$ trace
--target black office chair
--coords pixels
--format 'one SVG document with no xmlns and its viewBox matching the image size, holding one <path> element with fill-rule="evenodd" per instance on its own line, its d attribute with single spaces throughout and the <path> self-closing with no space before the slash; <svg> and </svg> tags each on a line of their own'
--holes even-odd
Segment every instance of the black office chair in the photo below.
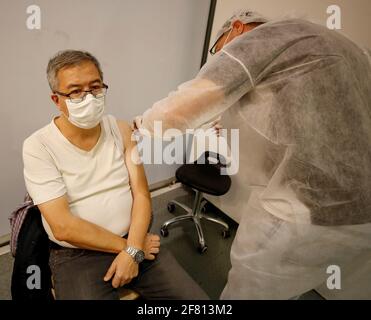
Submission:
<svg viewBox="0 0 371 320">
<path fill-rule="evenodd" d="M 179 216 L 165 222 L 161 228 L 161 235 L 165 237 L 169 236 L 168 227 L 174 223 L 186 220 L 193 220 L 196 227 L 199 243 L 198 249 L 200 253 L 206 252 L 208 247 L 206 245 L 200 221 L 203 218 L 207 220 L 218 224 L 224 227 L 222 234 L 224 239 L 230 236 L 230 230 L 228 224 L 223 221 L 205 214 L 205 206 L 208 202 L 203 197 L 204 193 L 216 196 L 221 196 L 225 194 L 229 191 L 231 184 L 231 180 L 229 176 L 220 174 L 221 167 L 225 167 L 225 163 L 224 159 L 221 155 L 207 151 L 195 163 L 182 165 L 176 172 L 176 178 L 183 184 L 191 188 L 196 192 L 193 209 L 177 201 L 173 200 L 168 204 L 168 210 L 170 213 L 174 212 L 176 206 L 182 208 L 187 214 Z M 217 163 L 212 163 L 211 159 L 215 159 Z"/>
</svg>

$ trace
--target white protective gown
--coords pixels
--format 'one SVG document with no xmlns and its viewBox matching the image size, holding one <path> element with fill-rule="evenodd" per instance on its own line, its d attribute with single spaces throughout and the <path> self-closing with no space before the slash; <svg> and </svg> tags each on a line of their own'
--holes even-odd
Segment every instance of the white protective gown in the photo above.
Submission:
<svg viewBox="0 0 371 320">
<path fill-rule="evenodd" d="M 228 114 L 243 134 L 247 125 L 266 141 L 262 150 L 265 160 L 258 170 L 246 170 L 255 174 L 248 178 L 248 184 L 261 186 L 263 180 L 263 188 L 253 188 L 250 206 L 240 209 L 244 211 L 231 252 L 232 268 L 222 299 L 271 298 L 286 299 L 318 286 L 326 279 L 327 264 L 331 262 L 345 268 L 350 258 L 365 257 L 371 248 L 371 69 L 369 52 L 360 48 L 339 33 L 303 20 L 287 20 L 266 23 L 236 38 L 203 67 L 196 78 L 180 86 L 177 90 L 145 112 L 137 125 L 152 132 L 154 120 L 162 121 L 163 129 L 174 128 L 184 130 L 200 127 L 228 110 Z M 241 166 L 249 168 L 248 155 L 256 151 L 244 147 L 244 141 L 240 141 Z M 252 190 L 246 183 L 246 189 L 240 188 L 241 197 L 247 197 Z M 299 279 L 309 273 L 314 277 L 299 286 Z M 308 242 L 316 233 L 318 241 L 314 247 Z M 338 246 L 346 239 L 348 244 L 342 249 Z M 251 225 L 261 226 L 251 233 Z M 271 255 L 273 242 L 277 254 Z M 305 254 L 297 254 L 296 249 L 304 250 Z M 282 288 L 273 291 L 272 286 Z M 327 231 L 333 238 L 326 236 Z M 331 243 L 335 246 L 331 252 Z M 276 249 L 278 243 L 281 250 Z"/>
</svg>

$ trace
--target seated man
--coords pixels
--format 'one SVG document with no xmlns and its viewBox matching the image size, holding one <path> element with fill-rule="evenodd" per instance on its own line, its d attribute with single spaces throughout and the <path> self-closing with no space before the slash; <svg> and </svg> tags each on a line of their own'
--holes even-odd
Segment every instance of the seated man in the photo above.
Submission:
<svg viewBox="0 0 371 320">
<path fill-rule="evenodd" d="M 27 190 L 42 214 L 43 225 L 51 241 L 50 265 L 52 272 L 57 299 L 119 299 L 118 288 L 127 285 L 147 299 L 207 299 L 206 295 L 178 264 L 170 254 L 163 251 L 159 254 L 160 240 L 158 236 L 147 233 L 151 218 L 151 201 L 143 165 L 137 163 L 138 155 L 135 142 L 131 139 L 132 131 L 125 121 L 116 121 L 114 117 L 104 114 L 105 96 L 108 86 L 103 83 L 103 75 L 98 60 L 87 52 L 68 50 L 59 53 L 48 62 L 47 75 L 52 93 L 51 97 L 61 113 L 49 123 L 25 140 L 23 148 L 24 173 Z"/>
</svg>

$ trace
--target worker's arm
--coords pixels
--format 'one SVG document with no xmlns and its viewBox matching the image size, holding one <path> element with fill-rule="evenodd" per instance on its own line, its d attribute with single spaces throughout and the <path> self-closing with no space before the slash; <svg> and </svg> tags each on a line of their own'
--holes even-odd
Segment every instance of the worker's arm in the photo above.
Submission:
<svg viewBox="0 0 371 320">
<path fill-rule="evenodd" d="M 81 248 L 112 253 L 120 253 L 126 246 L 126 240 L 101 227 L 80 218 L 73 216 L 70 211 L 66 195 L 63 196 L 38 205 L 39 209 L 49 225 L 55 238 L 59 241 L 64 241 L 76 247 Z"/>
<path fill-rule="evenodd" d="M 195 129 L 203 127 L 214 120 L 252 88 L 249 78 L 242 66 L 236 61 L 224 53 L 221 53 L 205 66 L 200 72 L 196 78 L 179 86 L 175 92 L 171 92 L 167 97 L 157 102 L 141 116 L 137 117 L 135 121 L 135 127 L 142 130 L 143 135 L 147 134 L 154 136 L 158 135 L 155 129 L 155 121 L 161 121 L 162 133 L 169 129 L 175 128 L 185 133 L 187 129 Z"/>
<path fill-rule="evenodd" d="M 141 129 L 141 133 L 145 135 L 158 136 L 158 134 L 155 130 L 155 121 L 161 122 L 162 135 L 166 130 L 175 128 L 181 131 L 181 133 L 185 133 L 187 129 L 194 129 L 199 128 L 211 121 L 216 119 L 226 108 L 221 107 L 224 97 L 223 88 L 213 82 L 206 79 L 195 79 L 181 85 L 177 91 L 171 93 L 165 98 L 157 102 L 141 116 L 137 117 L 134 124 L 135 129 Z"/>
<path fill-rule="evenodd" d="M 281 61 L 276 59 L 289 48 L 300 40 L 300 35 L 293 33 L 282 36 L 282 30 L 274 25 L 267 24 L 240 36 L 226 46 L 206 63 L 194 79 L 179 86 L 178 89 L 156 103 L 142 115 L 135 119 L 134 127 L 142 130 L 143 134 L 158 135 L 154 130 L 155 121 L 161 122 L 163 132 L 168 129 L 173 128 L 177 129 L 184 133 L 188 129 L 197 129 L 210 122 L 220 115 L 250 91 L 273 71 L 280 71 L 284 67 L 290 67 L 290 65 L 281 65 Z"/>
</svg>

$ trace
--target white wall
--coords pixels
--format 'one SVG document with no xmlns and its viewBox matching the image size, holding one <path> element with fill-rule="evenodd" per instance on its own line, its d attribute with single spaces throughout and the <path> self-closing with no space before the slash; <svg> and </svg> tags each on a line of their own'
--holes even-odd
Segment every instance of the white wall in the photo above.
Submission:
<svg viewBox="0 0 371 320">
<path fill-rule="evenodd" d="M 342 30 L 339 31 L 346 35 L 358 44 L 371 48 L 370 20 L 371 14 L 371 0 L 218 0 L 216 10 L 211 41 L 213 42 L 217 32 L 226 20 L 232 15 L 235 10 L 246 8 L 255 11 L 257 11 L 271 19 L 282 18 L 288 16 L 298 17 L 310 20 L 319 24 L 326 25 L 326 21 L 329 16 L 326 12 L 329 5 L 337 5 L 341 8 L 342 14 Z"/>
<path fill-rule="evenodd" d="M 23 198 L 25 192 L 21 151 L 23 140 L 33 132 L 50 122 L 57 110 L 49 98 L 49 90 L 45 75 L 46 66 L 49 58 L 59 50 L 71 48 L 91 51 L 101 62 L 105 77 L 105 82 L 109 85 L 108 98 L 108 112 L 119 118 L 129 120 L 151 106 L 153 102 L 165 96 L 179 84 L 193 77 L 199 69 L 201 59 L 210 1 L 206 0 L 57 0 L 0 0 L 0 32 L 1 54 L 0 66 L 1 74 L 0 143 L 1 147 L 0 194 L 1 199 L 0 222 L 0 236 L 9 232 L 8 216 Z M 176 166 L 157 165 L 146 167 L 149 182 L 154 183 L 174 176 Z M 27 6 L 37 4 L 41 10 L 41 30 L 29 30 L 26 26 Z"/>
</svg>

